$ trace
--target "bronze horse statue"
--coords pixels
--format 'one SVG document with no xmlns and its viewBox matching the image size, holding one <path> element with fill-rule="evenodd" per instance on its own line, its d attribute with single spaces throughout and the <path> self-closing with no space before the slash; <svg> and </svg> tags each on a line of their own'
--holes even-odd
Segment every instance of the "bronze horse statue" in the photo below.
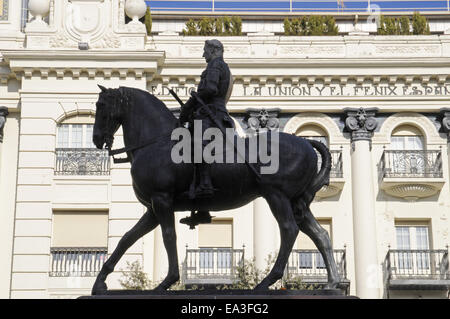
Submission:
<svg viewBox="0 0 450 319">
<path fill-rule="evenodd" d="M 328 233 L 320 225 L 312 214 L 309 207 L 317 191 L 328 184 L 331 167 L 331 155 L 326 146 L 320 142 L 304 139 L 287 133 L 279 133 L 279 170 L 273 174 L 265 174 L 257 178 L 246 163 L 212 163 L 211 176 L 216 191 L 212 198 L 198 199 L 191 199 L 182 195 L 189 189 L 193 176 L 193 163 L 174 163 L 171 158 L 171 149 L 175 142 L 171 140 L 171 132 L 178 127 L 178 120 L 161 100 L 145 91 L 133 88 L 121 87 L 117 89 L 109 89 L 99 86 L 101 90 L 96 106 L 95 124 L 93 134 L 93 141 L 97 148 L 101 149 L 105 147 L 111 149 L 115 132 L 122 126 L 125 149 L 131 164 L 132 185 L 137 199 L 148 209 L 133 228 L 126 232 L 109 258 L 104 264 L 92 288 L 92 295 L 106 294 L 107 290 L 105 281 L 127 249 L 133 245 L 137 240 L 160 225 L 169 265 L 168 274 L 155 290 L 166 290 L 180 279 L 176 242 L 175 221 L 175 212 L 201 210 L 218 211 L 232 209 L 242 206 L 261 196 L 267 201 L 279 227 L 282 242 L 274 265 L 269 274 L 256 286 L 255 290 L 266 290 L 282 276 L 294 243 L 300 230 L 311 238 L 323 256 L 328 273 L 328 288 L 336 288 L 340 280 Z M 323 160 L 319 172 L 317 168 L 318 158 L 314 148 L 319 152 Z"/>
</svg>

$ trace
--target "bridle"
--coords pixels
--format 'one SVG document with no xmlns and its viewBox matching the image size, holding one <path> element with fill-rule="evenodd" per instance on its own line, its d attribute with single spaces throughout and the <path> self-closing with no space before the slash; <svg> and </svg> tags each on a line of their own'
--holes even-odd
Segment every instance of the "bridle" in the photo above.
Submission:
<svg viewBox="0 0 450 319">
<path fill-rule="evenodd" d="M 167 137 L 171 137 L 172 131 L 158 136 L 142 143 L 137 144 L 114 150 L 112 150 L 112 146 L 114 138 L 114 133 L 118 125 L 122 123 L 115 124 L 114 117 L 116 111 L 122 110 L 123 107 L 128 107 L 130 104 L 130 99 L 124 88 L 120 87 L 118 90 L 118 96 L 113 96 L 114 98 L 113 111 L 106 114 L 106 124 L 103 128 L 102 134 L 103 134 L 106 146 L 105 147 L 108 151 L 108 155 L 112 157 L 115 164 L 119 163 L 123 163 L 132 162 L 127 153 L 127 157 L 121 158 L 115 158 L 114 155 L 131 152 L 131 151 L 139 149 L 157 142 L 161 139 Z"/>
</svg>

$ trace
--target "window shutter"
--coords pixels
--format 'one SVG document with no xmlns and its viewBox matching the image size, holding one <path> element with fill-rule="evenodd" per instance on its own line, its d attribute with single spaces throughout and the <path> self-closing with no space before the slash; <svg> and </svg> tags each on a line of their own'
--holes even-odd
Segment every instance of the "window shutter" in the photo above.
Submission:
<svg viewBox="0 0 450 319">
<path fill-rule="evenodd" d="M 232 221 L 214 221 L 210 224 L 203 224 L 199 225 L 198 238 L 198 247 L 209 248 L 215 247 L 218 248 L 232 248 Z"/>
<path fill-rule="evenodd" d="M 53 228 L 52 247 L 107 247 L 108 231 L 108 214 L 105 212 L 54 212 L 53 217 Z"/>
</svg>

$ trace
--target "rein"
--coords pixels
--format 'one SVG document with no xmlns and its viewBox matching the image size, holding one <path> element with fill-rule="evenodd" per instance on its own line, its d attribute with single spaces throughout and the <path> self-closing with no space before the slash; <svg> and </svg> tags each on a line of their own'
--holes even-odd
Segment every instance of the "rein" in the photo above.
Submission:
<svg viewBox="0 0 450 319">
<path fill-rule="evenodd" d="M 111 149 L 111 147 L 107 147 L 108 153 L 108 155 L 112 157 L 115 164 L 120 163 L 124 163 L 131 162 L 130 158 L 128 156 L 124 158 L 115 158 L 114 155 L 132 151 L 138 149 L 145 147 L 152 144 L 165 137 L 167 137 L 171 136 L 172 132 L 171 132 L 164 134 L 151 139 L 141 144 L 126 147 L 114 150 Z"/>
</svg>

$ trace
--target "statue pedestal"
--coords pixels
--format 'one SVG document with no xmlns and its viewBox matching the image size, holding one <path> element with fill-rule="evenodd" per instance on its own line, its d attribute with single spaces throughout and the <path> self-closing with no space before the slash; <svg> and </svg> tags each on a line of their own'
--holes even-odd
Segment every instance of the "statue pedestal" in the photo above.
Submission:
<svg viewBox="0 0 450 319">
<path fill-rule="evenodd" d="M 151 290 L 109 290 L 106 295 L 82 296 L 77 299 L 183 299 L 187 300 L 196 299 L 218 300 L 223 299 L 310 299 L 357 299 L 357 297 L 351 296 L 345 296 L 342 290 L 337 289 L 303 290 L 271 290 L 265 291 L 243 290 L 218 290 L 213 289 L 209 290 L 178 290 L 159 292 Z"/>
</svg>

